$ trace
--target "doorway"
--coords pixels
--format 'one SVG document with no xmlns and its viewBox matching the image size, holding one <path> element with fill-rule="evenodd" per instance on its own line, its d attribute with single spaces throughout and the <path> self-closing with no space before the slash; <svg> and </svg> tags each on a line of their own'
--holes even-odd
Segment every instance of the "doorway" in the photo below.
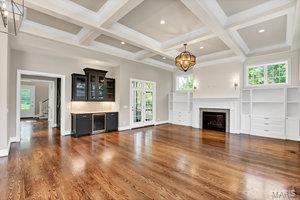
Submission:
<svg viewBox="0 0 300 200">
<path fill-rule="evenodd" d="M 57 126 L 57 124 L 60 124 L 60 135 L 63 136 L 68 134 L 65 130 L 65 77 L 64 75 L 48 73 L 31 71 L 23 70 L 17 70 L 17 83 L 16 106 L 16 138 L 19 142 L 21 138 L 21 117 L 26 116 L 22 114 L 22 109 L 27 109 L 35 107 L 36 111 L 39 107 L 39 112 L 36 112 L 33 119 L 41 121 L 43 117 L 43 126 L 47 125 L 50 129 Z M 49 84 L 48 93 L 48 97 L 33 106 L 32 100 L 28 93 L 32 94 L 33 92 L 27 88 L 22 87 L 22 77 L 29 76 L 38 77 L 34 81 L 38 80 Z M 57 94 L 53 91 L 57 89 L 52 81 L 60 78 L 60 97 L 56 98 Z M 57 105 L 56 101 L 60 101 L 59 105 L 60 109 L 59 116 L 61 117 L 56 119 L 57 113 L 56 114 Z M 26 115 L 32 117 L 32 112 L 30 115 Z M 22 92 L 26 92 L 23 96 Z M 29 106 L 29 98 L 31 103 Z M 31 79 L 26 81 L 32 81 Z M 36 88 L 34 92 L 36 94 Z M 27 90 L 22 90 L 26 88 Z"/>
<path fill-rule="evenodd" d="M 156 83 L 154 82 L 142 80 L 132 79 L 130 81 L 130 109 L 131 107 L 130 116 L 130 124 L 131 128 L 136 128 L 145 126 L 154 125 L 156 121 Z"/>
</svg>

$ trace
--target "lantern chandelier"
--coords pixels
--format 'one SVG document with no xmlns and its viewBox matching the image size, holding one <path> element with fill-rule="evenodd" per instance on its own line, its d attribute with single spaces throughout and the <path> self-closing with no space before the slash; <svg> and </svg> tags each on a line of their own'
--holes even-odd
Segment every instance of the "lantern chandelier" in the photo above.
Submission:
<svg viewBox="0 0 300 200">
<path fill-rule="evenodd" d="M 192 68 L 196 63 L 196 57 L 192 54 L 186 50 L 186 48 L 187 44 L 185 44 L 184 43 L 185 51 L 179 54 L 175 59 L 175 63 L 177 67 L 181 70 L 185 72 Z"/>
<path fill-rule="evenodd" d="M 23 20 L 24 14 L 24 0 L 0 0 L 0 13 L 2 20 L 2 25 L 0 25 L 0 32 L 16 36 L 21 26 Z"/>
</svg>

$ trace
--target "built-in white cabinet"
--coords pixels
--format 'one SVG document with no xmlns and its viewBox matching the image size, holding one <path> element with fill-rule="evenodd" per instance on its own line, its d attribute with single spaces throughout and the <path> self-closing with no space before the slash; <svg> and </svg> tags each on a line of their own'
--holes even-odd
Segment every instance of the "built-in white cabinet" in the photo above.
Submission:
<svg viewBox="0 0 300 200">
<path fill-rule="evenodd" d="M 281 88 L 260 88 L 246 89 L 242 90 L 241 99 L 241 132 L 253 135 L 283 139 L 300 140 L 300 131 L 299 127 L 300 111 L 300 106 L 299 102 L 300 98 L 300 92 L 299 87 L 283 87 Z"/>
<path fill-rule="evenodd" d="M 192 105 L 193 97 L 191 92 L 174 92 L 169 94 L 169 119 L 170 123 L 187 126 L 191 126 L 192 120 Z"/>
</svg>

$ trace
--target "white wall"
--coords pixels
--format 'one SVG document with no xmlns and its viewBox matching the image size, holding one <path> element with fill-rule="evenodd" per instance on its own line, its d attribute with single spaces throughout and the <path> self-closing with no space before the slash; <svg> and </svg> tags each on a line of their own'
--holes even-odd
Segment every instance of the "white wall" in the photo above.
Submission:
<svg viewBox="0 0 300 200">
<path fill-rule="evenodd" d="M 1 93 L 0 104 L 0 156 L 5 155 L 7 152 L 8 145 L 9 141 L 8 130 L 8 79 L 9 54 L 8 37 L 5 33 L 0 33 L 0 89 Z"/>
<path fill-rule="evenodd" d="M 232 63 L 227 63 L 198 68 L 194 70 L 194 79 L 198 86 L 194 93 L 194 98 L 239 98 L 240 94 L 240 77 L 242 73 L 242 62 L 234 62 Z M 235 82 L 239 84 L 237 88 L 233 87 Z"/>
<path fill-rule="evenodd" d="M 71 117 L 70 115 L 71 109 L 75 111 L 76 109 L 93 110 L 97 109 L 98 111 L 110 109 L 115 110 L 119 110 L 120 114 L 119 126 L 129 126 L 129 79 L 134 78 L 153 81 L 157 82 L 157 121 L 163 121 L 168 120 L 168 105 L 167 96 L 172 87 L 172 73 L 168 71 L 163 70 L 142 64 L 128 61 L 123 62 L 120 67 L 101 67 L 80 62 L 74 59 L 68 58 L 63 58 L 54 56 L 31 53 L 16 50 L 12 50 L 10 73 L 9 71 L 11 89 L 9 92 L 10 122 L 9 127 L 13 137 L 15 133 L 15 124 L 16 118 L 15 114 L 16 90 L 16 77 L 17 69 L 27 70 L 51 73 L 61 74 L 66 76 L 66 121 L 66 130 L 70 132 L 71 126 Z M 79 73 L 83 74 L 85 73 L 81 70 L 86 67 L 100 69 L 109 71 L 106 77 L 116 78 L 116 103 L 90 103 L 92 102 L 84 103 L 71 103 L 71 73 Z"/>
<path fill-rule="evenodd" d="M 159 122 L 168 121 L 168 95 L 172 89 L 172 72 L 156 68 L 151 67 L 136 63 L 128 63 L 123 64 L 120 68 L 120 83 L 119 88 L 120 111 L 120 115 L 119 119 L 120 119 L 119 125 L 122 127 L 130 125 L 130 97 L 129 93 L 130 89 L 130 79 L 137 79 L 156 82 L 156 121 Z"/>
</svg>

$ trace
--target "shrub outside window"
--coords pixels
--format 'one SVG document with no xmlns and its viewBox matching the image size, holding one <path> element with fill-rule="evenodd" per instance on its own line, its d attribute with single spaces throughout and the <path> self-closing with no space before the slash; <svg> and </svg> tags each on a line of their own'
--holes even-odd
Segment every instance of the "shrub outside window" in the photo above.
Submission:
<svg viewBox="0 0 300 200">
<path fill-rule="evenodd" d="M 287 77 L 288 71 L 287 62 L 280 62 L 278 63 L 267 64 L 265 65 L 251 66 L 247 68 L 247 85 L 250 86 L 259 86 L 268 85 L 287 84 L 288 82 L 288 75 Z"/>
<path fill-rule="evenodd" d="M 193 76 L 192 74 L 190 75 L 177 76 L 176 81 L 176 89 L 179 90 L 193 90 Z"/>
</svg>

